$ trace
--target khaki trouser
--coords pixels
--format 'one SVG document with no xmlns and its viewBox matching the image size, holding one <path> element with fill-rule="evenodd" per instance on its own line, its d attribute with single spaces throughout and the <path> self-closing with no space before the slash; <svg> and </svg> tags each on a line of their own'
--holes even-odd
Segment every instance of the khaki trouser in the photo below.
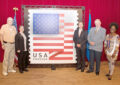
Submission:
<svg viewBox="0 0 120 85">
<path fill-rule="evenodd" d="M 3 67 L 3 72 L 8 72 L 8 70 L 13 70 L 14 61 L 15 53 L 15 44 L 5 43 L 4 46 L 4 54 Z"/>
</svg>

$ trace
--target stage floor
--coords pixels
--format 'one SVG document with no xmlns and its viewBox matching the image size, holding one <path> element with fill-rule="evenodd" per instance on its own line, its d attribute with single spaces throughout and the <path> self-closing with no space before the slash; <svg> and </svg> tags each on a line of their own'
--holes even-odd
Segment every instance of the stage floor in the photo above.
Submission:
<svg viewBox="0 0 120 85">
<path fill-rule="evenodd" d="M 96 76 L 95 73 L 88 74 L 84 72 L 83 73 L 79 71 L 76 71 L 74 67 L 68 68 L 57 68 L 56 70 L 52 70 L 49 68 L 29 68 L 29 72 L 25 72 L 22 74 L 19 73 L 17 68 L 17 73 L 9 73 L 9 75 L 8 76 L 4 76 L 1 74 L 2 72 L 2 64 L 0 63 L 0 85 L 120 85 L 120 62 L 117 62 L 115 70 L 113 77 L 113 79 L 111 81 L 107 80 L 107 79 L 105 75 L 108 71 L 108 66 L 107 62 L 102 62 L 101 65 L 101 72 L 99 76 Z"/>
</svg>

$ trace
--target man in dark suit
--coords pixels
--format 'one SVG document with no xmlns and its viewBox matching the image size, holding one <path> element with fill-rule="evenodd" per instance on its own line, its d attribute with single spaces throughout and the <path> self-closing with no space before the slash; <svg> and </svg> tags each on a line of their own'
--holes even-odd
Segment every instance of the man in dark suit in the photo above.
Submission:
<svg viewBox="0 0 120 85">
<path fill-rule="evenodd" d="M 27 42 L 27 38 L 24 33 L 24 27 L 22 26 L 19 27 L 20 32 L 16 34 L 18 35 L 15 36 L 15 49 L 18 56 L 18 65 L 20 73 L 23 73 L 23 71 L 29 71 L 25 68 L 27 68 L 28 62 L 28 49 Z"/>
<path fill-rule="evenodd" d="M 76 70 L 82 69 L 81 70 L 81 72 L 84 72 L 85 66 L 85 56 L 86 50 L 87 36 L 87 31 L 84 30 L 83 25 L 84 27 L 83 22 L 79 22 L 79 26 L 78 24 L 79 27 L 75 30 L 73 38 L 73 40 L 75 44 L 76 51 L 77 61 L 77 65 Z"/>
</svg>

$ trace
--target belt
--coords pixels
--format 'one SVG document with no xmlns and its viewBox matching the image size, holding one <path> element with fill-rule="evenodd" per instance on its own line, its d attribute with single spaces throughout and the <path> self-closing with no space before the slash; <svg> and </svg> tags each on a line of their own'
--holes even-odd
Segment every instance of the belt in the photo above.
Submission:
<svg viewBox="0 0 120 85">
<path fill-rule="evenodd" d="M 14 44 L 14 42 L 8 42 L 4 41 L 2 42 L 7 43 Z"/>
</svg>

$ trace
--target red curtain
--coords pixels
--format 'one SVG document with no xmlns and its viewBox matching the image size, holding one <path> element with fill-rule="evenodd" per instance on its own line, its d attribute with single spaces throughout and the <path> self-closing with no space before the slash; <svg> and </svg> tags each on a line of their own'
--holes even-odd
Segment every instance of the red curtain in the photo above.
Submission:
<svg viewBox="0 0 120 85">
<path fill-rule="evenodd" d="M 19 26 L 21 23 L 21 5 L 64 5 L 81 6 L 85 6 L 85 27 L 87 30 L 88 22 L 89 9 L 91 10 L 92 20 L 92 26 L 94 26 L 94 20 L 97 18 L 101 19 L 102 23 L 102 26 L 106 28 L 108 34 L 109 30 L 109 24 L 112 22 L 117 22 L 119 25 L 120 27 L 120 0 L 0 0 L 0 28 L 1 26 L 1 25 L 6 23 L 6 21 L 7 17 L 12 16 L 13 18 L 14 14 L 13 7 L 18 7 L 19 9 L 19 11 L 17 13 L 17 22 Z M 3 51 L 0 45 L 0 61 L 4 60 L 3 59 Z M 102 60 L 106 60 L 104 53 L 103 52 Z M 119 34 L 120 32 L 120 31 L 118 32 Z M 120 61 L 120 56 L 119 59 Z"/>
</svg>

